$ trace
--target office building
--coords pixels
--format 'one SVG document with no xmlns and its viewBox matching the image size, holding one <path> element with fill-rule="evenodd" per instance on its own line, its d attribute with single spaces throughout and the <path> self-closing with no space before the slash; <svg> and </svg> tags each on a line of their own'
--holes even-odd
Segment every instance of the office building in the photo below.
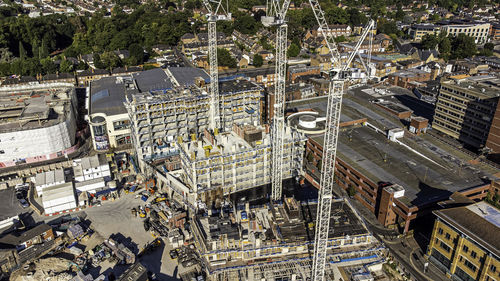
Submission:
<svg viewBox="0 0 500 281">
<path fill-rule="evenodd" d="M 500 275 L 500 242 L 497 236 L 500 230 L 500 211 L 493 206 L 483 201 L 471 205 L 439 210 L 433 212 L 436 218 L 430 241 L 428 246 L 427 255 L 430 261 L 447 274 L 452 280 L 481 281 L 498 280 Z"/>
<path fill-rule="evenodd" d="M 441 28 L 437 25 L 431 24 L 413 24 L 409 29 L 409 33 L 410 37 L 414 39 L 416 41 L 421 41 L 424 36 L 428 34 L 431 35 L 435 35 L 439 34 Z"/>
<path fill-rule="evenodd" d="M 412 226 L 412 221 L 427 214 L 438 207 L 438 203 L 449 198 L 453 192 L 458 192 L 465 196 L 475 200 L 484 198 L 490 188 L 490 179 L 495 179 L 496 169 L 488 168 L 484 166 L 474 166 L 460 159 L 453 147 L 448 147 L 432 138 L 416 137 L 406 138 L 399 117 L 375 105 L 346 97 L 343 101 L 341 119 L 341 130 L 339 134 L 336 164 L 336 181 L 339 186 L 348 192 L 378 218 L 382 225 L 397 227 L 402 232 L 407 232 Z M 323 148 L 323 134 L 308 137 L 304 167 L 306 179 L 319 189 L 319 185 Z M 321 113 L 325 105 L 319 103 L 312 105 L 301 105 L 306 108 L 312 108 Z M 425 129 L 420 125 L 414 124 L 416 131 Z"/>
<path fill-rule="evenodd" d="M 428 34 L 434 35 L 438 35 L 439 33 L 443 33 L 448 36 L 457 36 L 461 33 L 474 38 L 476 44 L 483 44 L 487 42 L 491 32 L 491 23 L 478 22 L 461 20 L 444 20 L 446 21 L 441 21 L 435 24 L 415 24 L 410 27 L 409 33 L 413 40 L 417 41 L 421 41 L 424 36 Z"/>
<path fill-rule="evenodd" d="M 479 149 L 485 147 L 488 139 L 492 149 L 498 152 L 498 141 L 496 129 L 490 130 L 498 104 L 498 98 L 500 95 L 500 79 L 489 76 L 468 77 L 464 76 L 455 76 L 450 79 L 441 81 L 441 86 L 436 104 L 435 112 L 432 125 L 433 129 L 460 141 L 465 145 L 473 149 Z"/>
</svg>

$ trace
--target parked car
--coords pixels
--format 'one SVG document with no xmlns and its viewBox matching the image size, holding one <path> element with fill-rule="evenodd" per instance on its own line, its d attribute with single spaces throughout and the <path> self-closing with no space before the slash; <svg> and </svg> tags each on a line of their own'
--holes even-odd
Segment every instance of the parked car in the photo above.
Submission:
<svg viewBox="0 0 500 281">
<path fill-rule="evenodd" d="M 178 257 L 178 253 L 176 249 L 174 249 L 169 252 L 171 259 L 176 259 Z"/>
<path fill-rule="evenodd" d="M 20 205 L 24 208 L 27 208 L 31 205 L 26 201 L 28 200 L 22 199 L 19 200 Z"/>
</svg>

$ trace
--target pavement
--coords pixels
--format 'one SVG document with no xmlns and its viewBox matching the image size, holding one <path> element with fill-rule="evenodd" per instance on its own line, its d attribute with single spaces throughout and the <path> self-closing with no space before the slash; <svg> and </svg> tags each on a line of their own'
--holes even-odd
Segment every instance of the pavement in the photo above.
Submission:
<svg viewBox="0 0 500 281">
<path fill-rule="evenodd" d="M 136 194 L 122 194 L 120 198 L 114 201 L 103 201 L 101 206 L 97 206 L 85 209 L 87 215 L 87 219 L 91 221 L 90 226 L 105 238 L 112 236 L 116 237 L 119 241 L 132 249 L 135 254 L 139 253 L 147 244 L 155 239 L 150 233 L 145 231 L 143 227 L 143 219 L 138 217 L 131 216 L 131 208 L 145 204 L 140 198 L 135 198 Z M 154 273 L 158 279 L 168 281 L 179 280 L 179 274 L 187 271 L 193 268 L 185 268 L 177 264 L 177 260 L 172 260 L 169 255 L 170 250 L 174 249 L 165 238 L 163 245 L 157 248 L 152 252 L 143 256 L 139 259 L 148 270 Z M 103 266 L 100 273 L 106 272 L 106 268 Z"/>
</svg>

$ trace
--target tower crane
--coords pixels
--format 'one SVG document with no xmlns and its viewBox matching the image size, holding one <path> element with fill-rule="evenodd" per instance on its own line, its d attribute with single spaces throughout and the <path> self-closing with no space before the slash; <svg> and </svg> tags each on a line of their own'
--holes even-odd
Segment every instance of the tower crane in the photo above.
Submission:
<svg viewBox="0 0 500 281">
<path fill-rule="evenodd" d="M 346 61 L 342 61 L 333 37 L 326 22 L 324 15 L 319 4 L 316 0 L 309 0 L 315 16 L 330 52 L 331 58 L 331 67 L 329 71 L 329 88 L 326 117 L 326 128 L 324 139 L 320 185 L 316 222 L 312 274 L 312 281 L 323 281 L 324 278 L 329 230 L 330 217 L 333 194 L 335 163 L 342 99 L 344 88 L 344 82 L 351 79 L 349 68 L 356 54 L 359 54 L 359 50 L 368 33 L 371 33 L 374 26 L 374 21 L 370 20 L 364 29 L 363 33 Z"/>
<path fill-rule="evenodd" d="M 349 68 L 354 58 L 358 54 L 369 76 L 371 71 L 359 54 L 359 50 L 366 37 L 370 33 L 370 49 L 367 54 L 370 58 L 371 50 L 372 30 L 376 24 L 371 19 L 364 29 L 361 37 L 350 54 L 346 61 L 342 61 L 341 57 L 318 0 L 308 0 L 330 53 L 331 66 L 328 72 L 329 80 L 329 88 L 326 118 L 326 131 L 324 136 L 323 159 L 320 182 L 315 234 L 313 263 L 311 275 L 313 281 L 320 281 L 324 279 L 331 208 L 333 193 L 335 162 L 342 99 L 345 81 L 351 79 Z M 269 0 L 267 7 L 268 14 L 263 19 L 263 24 L 269 26 L 273 25 L 277 27 L 276 47 L 275 94 L 274 113 L 272 123 L 272 200 L 281 200 L 282 192 L 282 171 L 284 124 L 285 82 L 286 58 L 287 26 L 284 20 L 291 0 Z"/>
<path fill-rule="evenodd" d="M 272 139 L 272 159 L 271 166 L 272 200 L 280 200 L 282 196 L 282 190 L 283 172 L 282 168 L 283 156 L 284 122 L 285 89 L 286 69 L 287 25 L 285 21 L 286 14 L 291 0 L 269 0 L 265 16 L 262 20 L 265 26 L 277 26 L 276 47 L 275 85 L 275 86 L 271 137 Z"/>
<path fill-rule="evenodd" d="M 217 38 L 216 23 L 219 18 L 218 14 L 220 10 L 225 14 L 225 19 L 230 19 L 231 15 L 222 5 L 222 0 L 203 0 L 203 3 L 208 12 L 207 16 L 208 26 L 208 47 L 209 65 L 210 87 L 209 85 L 211 99 L 210 104 L 210 109 L 209 124 L 211 129 L 217 129 L 221 128 L 220 112 L 219 89 L 218 67 L 217 54 Z"/>
</svg>

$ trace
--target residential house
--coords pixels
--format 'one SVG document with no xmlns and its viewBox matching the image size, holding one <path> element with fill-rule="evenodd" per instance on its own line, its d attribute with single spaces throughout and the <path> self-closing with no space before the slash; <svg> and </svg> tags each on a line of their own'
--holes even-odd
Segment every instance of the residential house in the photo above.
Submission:
<svg viewBox="0 0 500 281">
<path fill-rule="evenodd" d="M 90 82 L 96 80 L 109 76 L 109 74 L 108 70 L 100 69 L 96 69 L 92 68 L 92 69 L 79 72 L 77 72 L 77 84 L 81 86 L 88 86 Z"/>
<path fill-rule="evenodd" d="M 316 26 L 314 27 L 306 33 L 305 37 L 306 39 L 310 37 L 324 37 L 325 32 L 327 36 L 331 36 L 336 37 L 343 36 L 347 37 L 351 35 L 352 33 L 352 29 L 349 25 L 345 25 L 337 24 L 335 25 L 328 25 L 329 30 L 329 34 L 327 30 L 323 31 L 320 26 Z"/>
<path fill-rule="evenodd" d="M 321 71 L 319 66 L 307 66 L 303 64 L 297 64 L 299 65 L 294 65 L 289 67 L 288 69 L 288 73 L 287 77 L 290 82 L 294 83 L 298 77 L 308 75 L 319 75 Z"/>
<path fill-rule="evenodd" d="M 385 80 L 386 84 L 402 87 L 403 88 L 412 89 L 419 86 L 422 86 L 423 84 L 418 82 L 424 82 L 430 80 L 432 73 L 417 69 L 408 69 L 406 70 L 398 71 L 394 73 L 389 74 L 387 79 Z"/>
<path fill-rule="evenodd" d="M 187 33 L 182 36 L 181 37 L 180 39 L 183 45 L 188 44 L 189 44 L 193 43 L 197 41 L 197 39 L 194 34 L 191 33 Z"/>
<path fill-rule="evenodd" d="M 56 239 L 53 231 L 51 226 L 47 224 L 41 224 L 37 226 L 20 234 L 15 233 L 11 233 L 1 238 L 0 239 L 0 243 L 7 246 L 14 247 L 19 251 L 26 249 L 34 245 L 39 244 Z"/>
<path fill-rule="evenodd" d="M 74 74 L 72 73 L 58 73 L 58 72 L 54 74 L 47 74 L 41 77 L 41 82 L 48 83 L 67 83 L 76 84 L 76 78 Z"/>
</svg>

